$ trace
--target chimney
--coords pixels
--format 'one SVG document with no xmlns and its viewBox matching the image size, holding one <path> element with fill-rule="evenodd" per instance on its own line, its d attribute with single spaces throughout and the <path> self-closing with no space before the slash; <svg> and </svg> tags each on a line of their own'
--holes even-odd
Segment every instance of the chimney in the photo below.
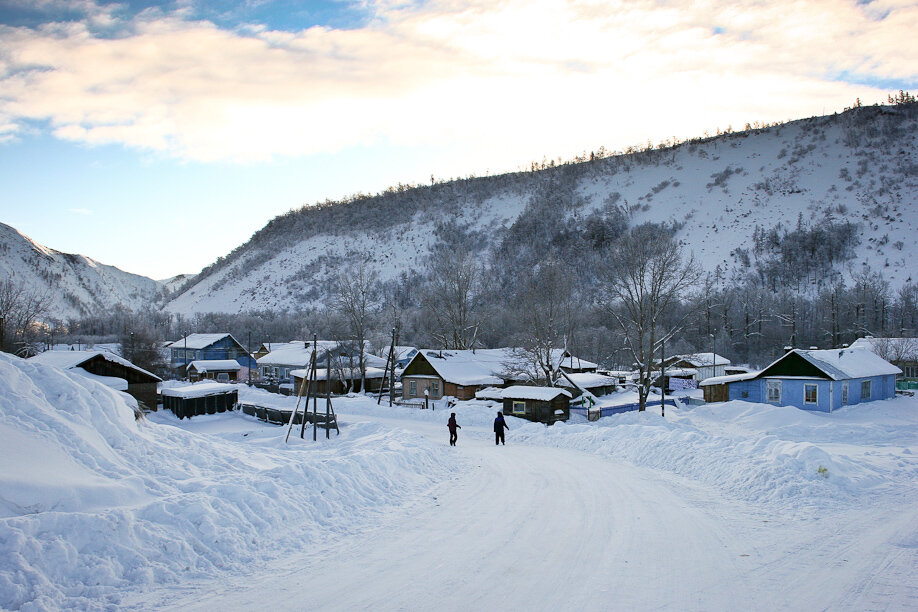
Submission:
<svg viewBox="0 0 918 612">
<path fill-rule="evenodd" d="M 792 351 L 794 347 L 790 346 L 783 346 L 784 354 L 786 354 Z"/>
</svg>

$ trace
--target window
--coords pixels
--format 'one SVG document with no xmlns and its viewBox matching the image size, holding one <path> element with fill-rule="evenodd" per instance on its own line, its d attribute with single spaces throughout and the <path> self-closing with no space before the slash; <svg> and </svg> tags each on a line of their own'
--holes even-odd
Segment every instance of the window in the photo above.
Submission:
<svg viewBox="0 0 918 612">
<path fill-rule="evenodd" d="M 216 379 L 221 382 L 228 382 L 230 379 L 229 374 L 225 372 L 222 372 L 217 374 Z"/>
<path fill-rule="evenodd" d="M 439 381 L 432 381 L 430 385 L 430 391 L 431 397 L 438 398 L 440 397 L 440 390 Z"/>
<path fill-rule="evenodd" d="M 524 401 L 513 401 L 512 413 L 517 414 L 526 414 L 526 405 Z"/>
<path fill-rule="evenodd" d="M 844 382 L 842 384 L 842 406 L 847 406 L 848 404 L 848 383 Z"/>
<path fill-rule="evenodd" d="M 904 378 L 918 378 L 918 365 L 907 365 L 902 368 L 904 371 Z"/>
<path fill-rule="evenodd" d="M 866 380 L 861 383 L 861 399 L 863 400 L 871 398 L 871 380 Z"/>
<path fill-rule="evenodd" d="M 804 384 L 804 400 L 805 404 L 818 404 L 818 384 Z"/>
<path fill-rule="evenodd" d="M 766 383 L 766 401 L 769 403 L 781 404 L 781 394 L 782 384 L 780 380 L 768 380 Z"/>
<path fill-rule="evenodd" d="M 409 396 L 413 397 L 417 396 L 417 381 L 413 380 L 409 381 Z"/>
</svg>

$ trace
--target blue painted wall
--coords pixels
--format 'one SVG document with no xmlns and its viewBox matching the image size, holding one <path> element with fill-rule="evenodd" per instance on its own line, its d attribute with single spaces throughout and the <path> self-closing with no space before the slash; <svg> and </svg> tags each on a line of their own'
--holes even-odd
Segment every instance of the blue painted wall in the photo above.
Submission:
<svg viewBox="0 0 918 612">
<path fill-rule="evenodd" d="M 729 400 L 741 400 L 758 403 L 766 403 L 766 384 L 767 380 L 781 380 L 782 386 L 780 405 L 796 407 L 802 409 L 828 412 L 842 408 L 843 384 L 848 383 L 848 405 L 894 397 L 895 393 L 895 375 L 888 375 L 837 381 L 815 379 L 773 378 L 754 379 L 729 383 Z M 817 384 L 817 403 L 805 403 L 805 385 Z M 862 385 L 863 381 L 870 381 L 871 393 L 869 398 L 862 398 Z"/>
</svg>

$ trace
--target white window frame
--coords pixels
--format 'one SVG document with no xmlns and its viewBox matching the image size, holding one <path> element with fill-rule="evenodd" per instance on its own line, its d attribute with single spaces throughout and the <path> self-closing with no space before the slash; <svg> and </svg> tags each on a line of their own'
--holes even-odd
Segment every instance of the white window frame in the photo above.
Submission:
<svg viewBox="0 0 918 612">
<path fill-rule="evenodd" d="M 766 392 L 766 403 L 777 404 L 781 404 L 782 398 L 782 380 L 766 380 L 765 388 Z M 772 391 L 776 391 L 776 397 L 772 399 Z"/>
<path fill-rule="evenodd" d="M 409 394 L 409 397 L 416 397 L 417 395 L 417 381 L 415 380 L 410 380 L 409 382 L 409 386 L 408 390 Z"/>
<path fill-rule="evenodd" d="M 220 373 L 216 373 L 216 380 L 220 382 L 229 382 L 230 380 L 230 374 L 227 372 L 218 372 Z"/>
<path fill-rule="evenodd" d="M 435 380 L 430 382 L 430 396 L 438 400 L 441 396 L 440 387 L 440 380 Z"/>
<path fill-rule="evenodd" d="M 804 403 L 811 405 L 818 405 L 818 384 L 812 383 L 804 383 Z M 810 402 L 807 397 L 810 390 L 812 390 L 814 395 L 814 399 Z"/>
<path fill-rule="evenodd" d="M 871 399 L 872 391 L 872 380 L 865 380 L 861 382 L 861 400 Z"/>
<path fill-rule="evenodd" d="M 525 401 L 521 401 L 513 400 L 512 403 L 512 410 L 513 414 L 526 414 L 526 405 Z"/>
</svg>

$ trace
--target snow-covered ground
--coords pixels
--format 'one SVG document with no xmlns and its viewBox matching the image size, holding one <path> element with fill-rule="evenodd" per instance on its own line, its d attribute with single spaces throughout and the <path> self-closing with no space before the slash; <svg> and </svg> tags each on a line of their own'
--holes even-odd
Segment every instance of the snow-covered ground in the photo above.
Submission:
<svg viewBox="0 0 918 612">
<path fill-rule="evenodd" d="M 589 423 L 583 418 L 549 427 L 509 418 L 508 445 L 495 448 L 490 425 L 496 410 L 490 402 L 464 402 L 447 411 L 381 406 L 362 396 L 335 399 L 342 435 L 284 442 L 286 430 L 233 412 L 181 421 L 164 411 L 136 423 L 127 397 L 79 375 L 0 355 L 0 609 L 431 609 L 652 609 L 679 610 L 774 609 L 901 610 L 918 608 L 918 398 L 905 398 L 848 407 L 831 415 L 739 402 L 680 408 L 617 415 Z M 296 401 L 240 386 L 241 399 L 284 407 Z M 458 447 L 449 447 L 445 421 L 453 410 L 461 426 Z"/>
</svg>

